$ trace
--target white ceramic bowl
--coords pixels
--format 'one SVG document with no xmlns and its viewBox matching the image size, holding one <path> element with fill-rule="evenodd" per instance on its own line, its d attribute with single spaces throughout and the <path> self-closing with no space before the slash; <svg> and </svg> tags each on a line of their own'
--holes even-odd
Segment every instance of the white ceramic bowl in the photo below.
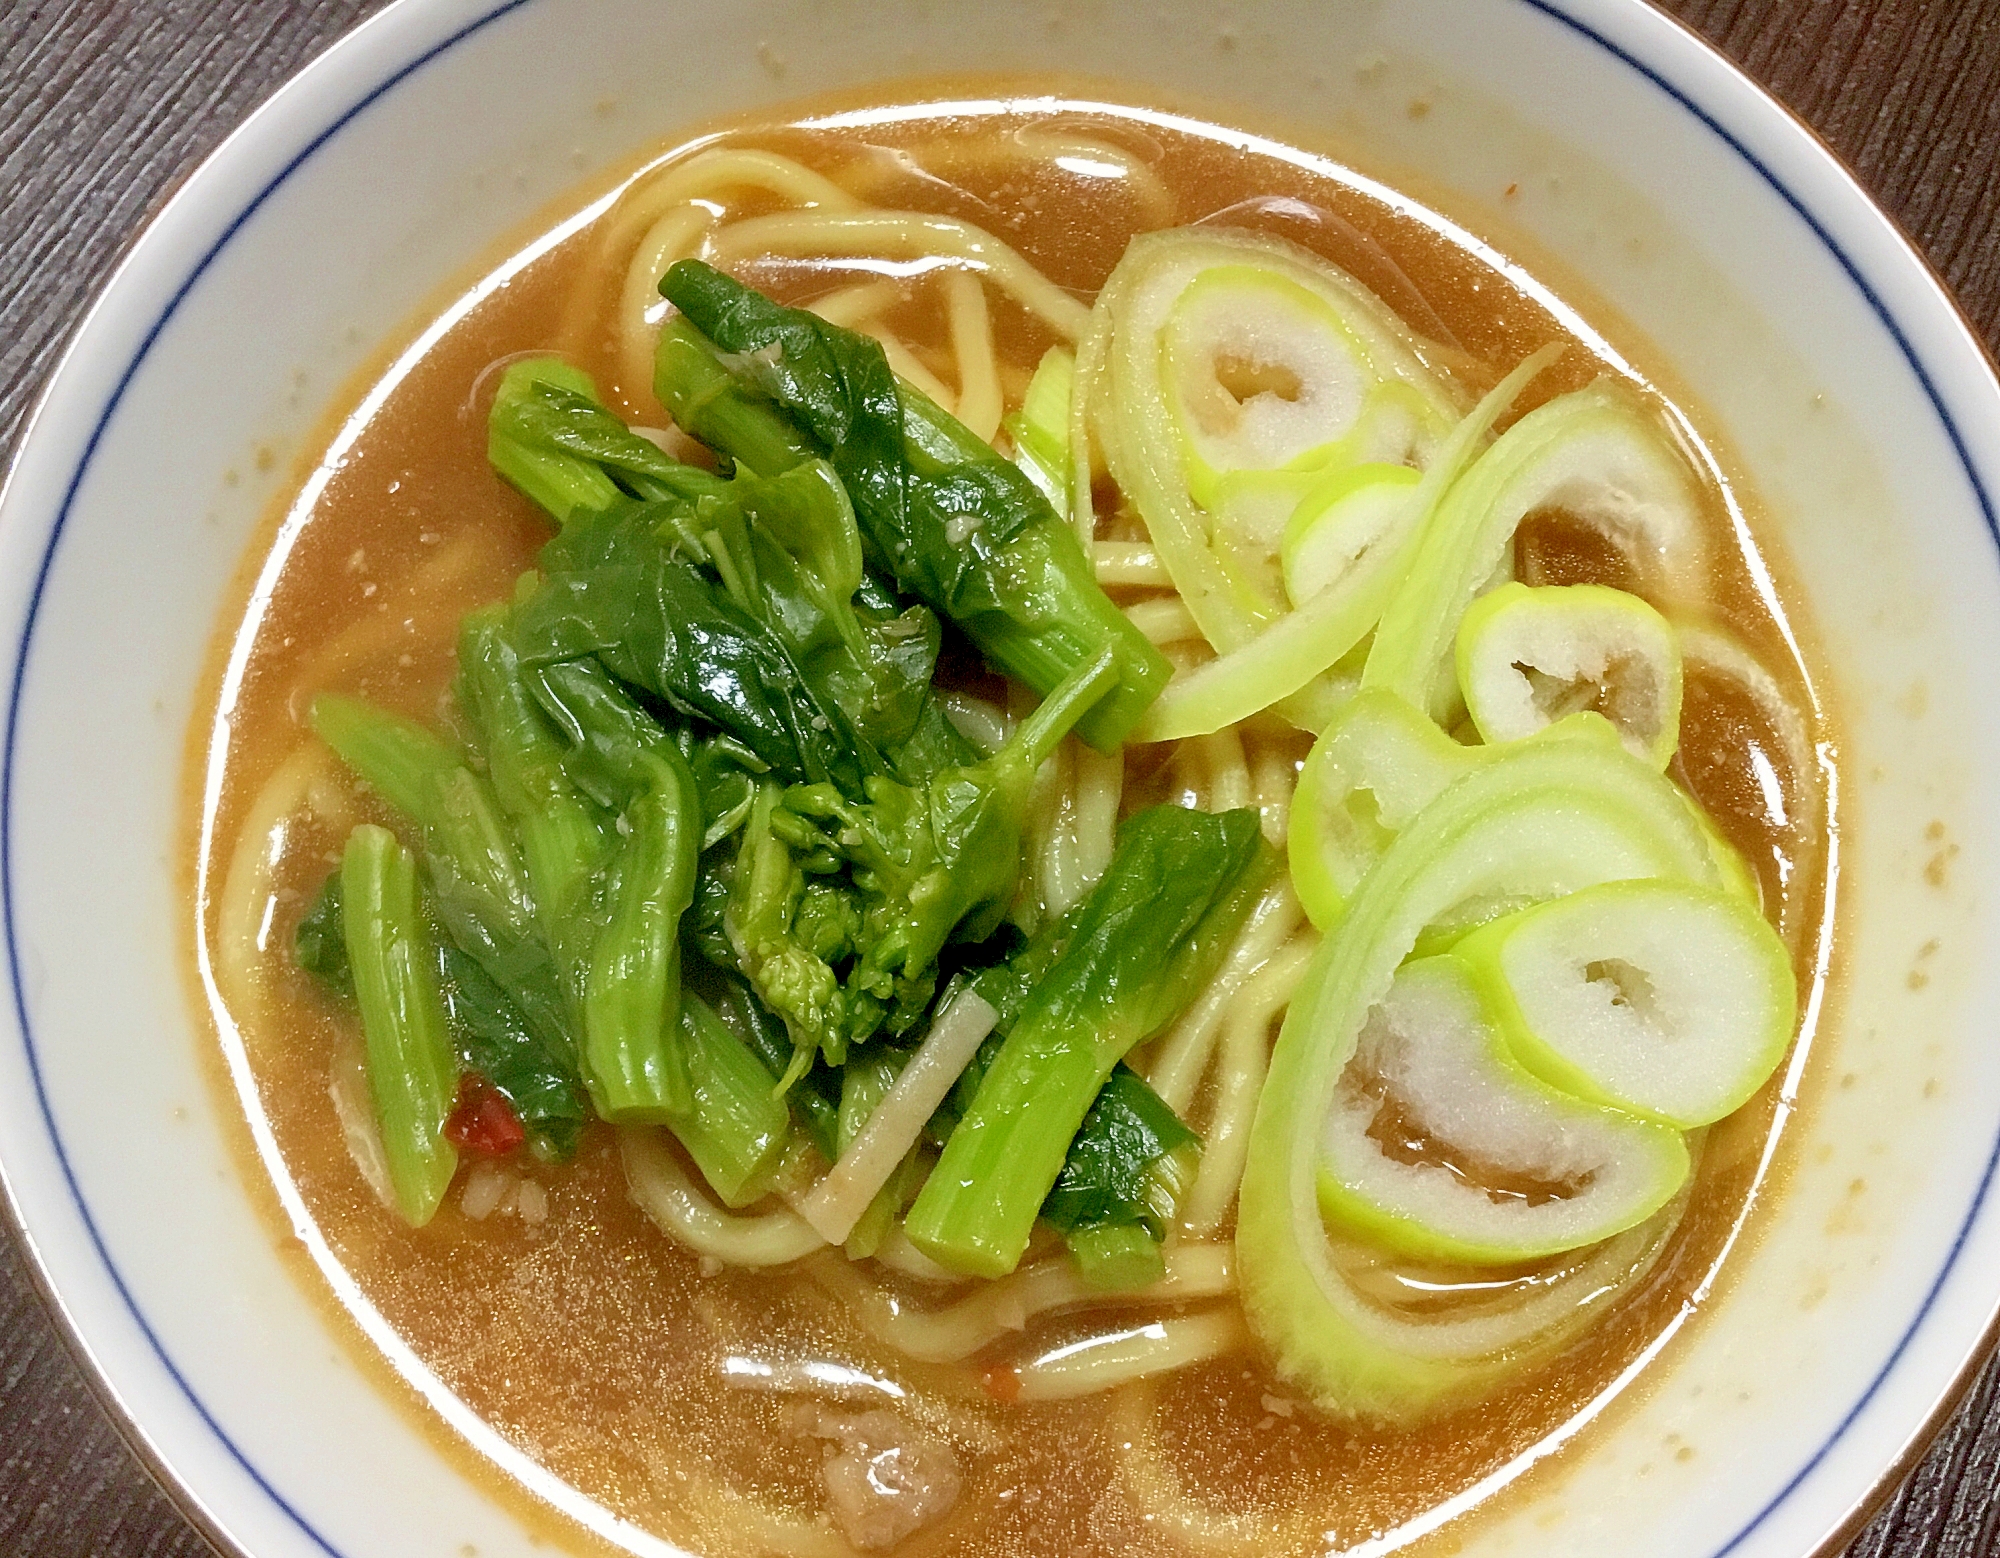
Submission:
<svg viewBox="0 0 2000 1558">
<path fill-rule="evenodd" d="M 1921 262 L 1810 135 L 1715 54 L 1637 0 L 1296 0 L 1218 15 L 1209 4 L 843 5 L 817 0 L 402 0 L 299 76 L 190 179 L 123 264 L 52 381 L 0 504 L 0 649 L 8 690 L 0 843 L 9 999 L 0 1022 L 0 1170 L 64 1317 L 152 1454 L 212 1533 L 258 1558 L 529 1551 L 525 1529 L 360 1366 L 292 1241 L 273 1239 L 269 1188 L 240 1174 L 241 1112 L 208 1081 L 210 1037 L 190 1009 L 182 783 L 202 661 L 257 518 L 284 469 L 339 386 L 498 239 L 581 178 L 697 117 L 887 75 L 956 70 L 1084 71 L 1202 105 L 1219 119 L 1285 120 L 1394 178 L 1400 169 L 1477 229 L 1551 254 L 1640 329 L 1733 445 L 1796 569 L 1841 734 L 1839 980 L 1808 1067 L 1782 1193 L 1767 1202 L 1707 1315 L 1671 1346 L 1642 1400 L 1620 1406 L 1466 1527 L 1467 1552 L 1655 1558 L 1802 1558 L 1844 1525 L 1923 1432 L 1980 1345 L 2000 1291 L 2000 1211 L 1987 1198 L 2000 1146 L 2000 1054 L 1986 1037 L 1996 1000 L 1996 727 L 1969 672 L 2000 663 L 2000 564 L 1990 494 L 2000 490 L 2000 393 L 1978 346 Z M 433 1385 L 430 1400 L 481 1452 L 520 1465 Z M 561 1489 L 544 1490 L 584 1523 L 616 1535 L 610 1516 Z"/>
</svg>

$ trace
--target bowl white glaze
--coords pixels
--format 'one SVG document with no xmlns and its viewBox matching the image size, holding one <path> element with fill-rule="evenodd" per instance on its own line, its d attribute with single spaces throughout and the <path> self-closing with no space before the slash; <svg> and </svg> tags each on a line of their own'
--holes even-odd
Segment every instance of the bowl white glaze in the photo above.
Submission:
<svg viewBox="0 0 2000 1558">
<path fill-rule="evenodd" d="M 0 1174 L 63 1316 L 144 1445 L 213 1535 L 258 1557 L 528 1553 L 531 1533 L 365 1371 L 269 1220 L 270 1190 L 241 1174 L 241 1114 L 208 1081 L 211 1037 L 190 1007 L 182 782 L 205 656 L 259 516 L 342 382 L 407 330 L 441 285 L 570 186 L 699 117 L 890 76 L 951 71 L 1081 71 L 1234 119 L 1296 133 L 1431 196 L 1477 231 L 1551 254 L 1635 325 L 1738 455 L 1794 568 L 1821 685 L 1836 706 L 1842 835 L 1837 997 L 1822 1015 L 1780 1176 L 1707 1312 L 1666 1350 L 1647 1391 L 1607 1412 L 1463 1526 L 1467 1552 L 1655 1558 L 1801 1558 L 1839 1529 L 1920 1434 L 1979 1346 L 2000 1297 L 2000 1215 L 1987 1196 L 2000 1150 L 2000 1059 L 1984 1036 L 1996 1003 L 1994 730 L 1970 669 L 2000 663 L 2000 566 L 1990 492 L 2000 491 L 2000 387 L 1944 293 L 1865 195 L 1803 129 L 1704 46 L 1637 0 L 1420 0 L 1272 3 L 1221 18 L 1206 4 L 965 7 L 697 0 L 402 0 L 298 77 L 199 170 L 130 253 L 54 377 L 0 501 L 0 649 L 9 690 L 0 825 L 9 996 L 0 1020 Z M 533 1473 L 433 1384 L 430 1403 L 486 1455 Z M 542 1488 L 583 1525 L 660 1551 L 572 1492 Z M 1341 1533 L 1329 1547 L 1379 1551 L 1410 1533 Z"/>
</svg>

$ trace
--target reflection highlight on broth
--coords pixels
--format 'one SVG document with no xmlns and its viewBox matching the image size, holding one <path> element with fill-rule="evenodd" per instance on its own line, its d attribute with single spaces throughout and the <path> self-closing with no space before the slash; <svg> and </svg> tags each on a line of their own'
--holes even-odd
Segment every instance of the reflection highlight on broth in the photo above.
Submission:
<svg viewBox="0 0 2000 1558">
<path fill-rule="evenodd" d="M 1764 561 L 1690 423 L 1552 292 L 1433 212 L 1335 164 L 1236 132 L 1114 104 L 1027 99 L 893 105 L 734 127 L 669 151 L 495 272 L 368 388 L 276 532 L 230 646 L 201 788 L 200 959 L 264 1156 L 344 1302 L 542 1494 L 616 1542 L 732 1553 L 1376 1553 L 1418 1544 L 1581 1433 L 1696 1309 L 1742 1227 L 1786 1110 L 1784 1058 L 1825 974 L 1828 738 Z"/>
</svg>

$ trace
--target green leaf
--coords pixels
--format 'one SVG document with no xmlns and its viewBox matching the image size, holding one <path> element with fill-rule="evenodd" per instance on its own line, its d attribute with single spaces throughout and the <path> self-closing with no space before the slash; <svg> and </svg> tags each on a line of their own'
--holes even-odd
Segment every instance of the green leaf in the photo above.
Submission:
<svg viewBox="0 0 2000 1558">
<path fill-rule="evenodd" d="M 1168 662 L 1106 597 L 1075 534 L 1029 477 L 912 386 L 898 382 L 874 339 L 777 304 L 699 261 L 679 261 L 661 282 L 661 290 L 715 346 L 735 357 L 724 360 L 735 376 L 777 402 L 821 448 L 844 484 L 873 557 L 901 588 L 952 619 L 995 667 L 1045 695 L 1108 647 L 1115 650 L 1119 671 L 1117 687 L 1083 719 L 1080 734 L 1105 750 L 1115 749 L 1172 674 Z M 682 332 L 663 339 L 658 388 L 678 417 L 699 394 L 713 396 L 716 363 Z M 759 435 L 758 459 L 788 459 L 781 442 Z M 756 430 L 769 421 L 769 407 L 749 407 Z"/>
<path fill-rule="evenodd" d="M 1171 1153 L 1198 1144 L 1199 1138 L 1133 1070 L 1121 1062 L 1114 1068 L 1073 1141 L 1062 1170 L 1040 1212 L 1045 1221 L 1066 1230 L 1111 1223 L 1143 1223 L 1155 1240 L 1163 1239 L 1174 1208 L 1171 1199 L 1163 1209 L 1157 1199 L 1160 1187 L 1152 1174 L 1156 1164 Z"/>
<path fill-rule="evenodd" d="M 340 872 L 336 869 L 329 872 L 307 913 L 300 922 L 294 937 L 295 958 L 301 968 L 318 979 L 335 994 L 352 999 L 355 993 L 352 969 L 347 956 L 341 903 Z"/>
<path fill-rule="evenodd" d="M 518 608 L 513 635 L 522 658 L 531 667 L 594 656 L 619 680 L 664 701 L 670 708 L 727 732 L 773 772 L 809 782 L 833 782 L 857 794 L 865 768 L 845 734 L 846 720 L 807 681 L 776 634 L 683 556 L 672 514 L 660 508 L 629 507 L 577 520 L 543 550 L 544 585 Z"/>
<path fill-rule="evenodd" d="M 719 478 L 675 461 L 654 444 L 635 433 L 602 405 L 589 375 L 554 358 L 530 358 L 511 363 L 502 374 L 488 420 L 488 458 L 497 471 L 562 524 L 616 507 L 626 498 L 655 500 L 692 497 L 722 484 Z"/>
<path fill-rule="evenodd" d="M 1167 1023 L 1211 974 L 1276 866 L 1251 809 L 1209 815 L 1160 805 L 1134 815 L 1122 826 L 1113 859 L 1066 933 L 1064 944 L 1027 996 L 905 1224 L 912 1240 L 949 1269 L 984 1276 L 1004 1275 L 1019 1262 L 1041 1207 L 1065 1169 L 1073 1143 L 1114 1068 L 1128 1050 Z"/>
<path fill-rule="evenodd" d="M 536 1035 L 519 1008 L 474 959 L 448 940 L 439 942 L 439 985 L 462 1070 L 478 1073 L 506 1097 L 529 1134 L 531 1148 L 545 1160 L 562 1161 L 572 1156 L 589 1113 L 574 1065 L 566 1051 L 553 1050 Z"/>
</svg>

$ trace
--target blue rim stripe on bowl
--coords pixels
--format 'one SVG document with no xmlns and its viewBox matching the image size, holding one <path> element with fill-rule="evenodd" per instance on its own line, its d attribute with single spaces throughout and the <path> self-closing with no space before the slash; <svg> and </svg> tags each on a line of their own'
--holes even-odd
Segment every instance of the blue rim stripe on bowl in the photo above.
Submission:
<svg viewBox="0 0 2000 1558">
<path fill-rule="evenodd" d="M 1990 535 L 2000 547 L 2000 524 L 1958 427 L 1934 381 L 1889 308 L 1831 232 L 1761 158 L 1687 94 L 1629 51 L 1545 0 L 1519 0 L 1598 45 L 1680 104 L 1737 154 L 1785 201 L 1837 262 L 1891 336 L 1932 405 L 1975 494 Z M 1816 1471 L 1882 1389 L 1931 1313 L 1983 1209 L 2000 1166 L 2000 1138 L 1996 1139 L 1969 1208 L 1943 1265 L 1911 1321 L 1877 1374 L 1818 1450 L 1712 1558 L 1728 1558 Z"/>
<path fill-rule="evenodd" d="M 9 694 L 4 753 L 0 753 L 0 901 L 13 1003 L 42 1120 L 71 1199 L 114 1288 L 165 1371 L 221 1445 L 272 1503 L 329 1558 L 344 1557 L 260 1472 L 197 1396 L 134 1300 L 81 1193 L 47 1096 L 28 1013 L 15 924 L 12 799 L 19 715 L 32 641 L 46 581 L 76 497 L 104 433 L 155 342 L 189 293 L 252 216 L 314 154 L 387 93 L 459 44 L 532 0 L 503 0 L 396 70 L 344 110 L 285 164 L 233 218 L 186 276 L 146 332 L 106 401 L 64 492 L 31 590 Z M 1833 257 L 1891 337 L 1939 418 L 1978 502 L 1989 533 L 2000 548 L 2000 523 L 1962 435 L 1935 383 L 1895 316 L 1833 234 L 1763 160 L 1693 98 L 1636 55 L 1548 0 L 1517 0 L 1616 58 L 1695 117 L 1779 195 Z M 1928 1319 L 1980 1218 L 2000 1166 L 2000 1140 L 1996 1140 L 1967 1213 L 1935 1280 L 1881 1369 L 1823 1444 L 1750 1521 L 1711 1556 L 1727 1558 L 1788 1500 L 1825 1460 L 1879 1393 Z"/>
<path fill-rule="evenodd" d="M 306 143 L 232 219 L 183 280 L 144 335 L 100 413 L 65 490 L 29 598 L 9 694 L 4 754 L 0 754 L 0 918 L 3 922 L 11 990 L 39 1110 L 72 1200 L 112 1284 L 163 1368 L 216 1439 L 256 1485 L 308 1539 L 331 1558 L 344 1556 L 277 1490 L 222 1427 L 175 1364 L 131 1294 L 83 1196 L 51 1111 L 26 1006 L 25 986 L 16 936 L 12 809 L 19 713 L 31 645 L 45 585 L 78 491 L 112 417 L 162 331 L 214 261 L 269 198 L 322 147 L 392 89 L 498 19 L 528 4 L 530 0 L 506 0 L 447 36 L 379 82 Z M 167 1467 L 179 1482 L 178 1468 Z"/>
</svg>

